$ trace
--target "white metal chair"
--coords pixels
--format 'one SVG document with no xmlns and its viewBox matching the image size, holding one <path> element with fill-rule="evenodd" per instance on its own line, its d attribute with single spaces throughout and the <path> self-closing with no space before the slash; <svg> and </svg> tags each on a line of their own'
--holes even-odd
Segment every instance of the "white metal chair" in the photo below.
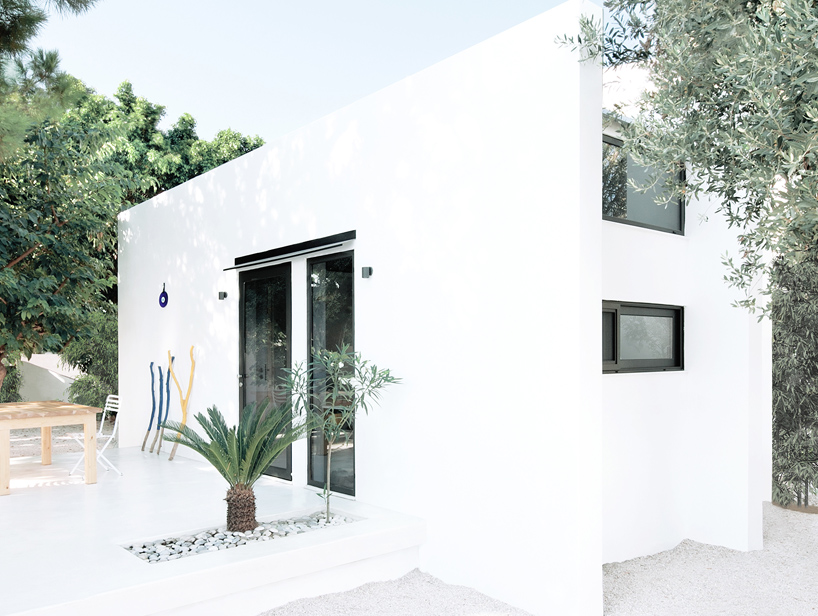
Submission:
<svg viewBox="0 0 818 616">
<path fill-rule="evenodd" d="M 119 418 L 119 395 L 107 395 L 102 417 L 96 437 L 98 446 L 102 442 L 102 448 L 97 450 L 97 462 L 107 470 L 112 469 L 122 476 L 122 472 L 117 469 L 104 454 L 104 452 L 117 435 Z M 105 420 L 112 412 L 116 414 L 112 431 L 108 434 L 104 434 Z M 85 456 L 84 452 L 70 472 L 69 475 L 73 474 L 84 461 Z M 73 435 L 74 440 L 84 446 L 83 435 Z"/>
</svg>

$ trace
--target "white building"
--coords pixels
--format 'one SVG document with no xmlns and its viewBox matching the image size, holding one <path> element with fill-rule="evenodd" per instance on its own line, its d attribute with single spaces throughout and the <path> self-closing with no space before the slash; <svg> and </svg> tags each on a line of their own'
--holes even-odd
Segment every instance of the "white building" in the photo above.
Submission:
<svg viewBox="0 0 818 616">
<path fill-rule="evenodd" d="M 242 402 L 263 394 L 283 367 L 307 359 L 309 347 L 345 341 L 404 380 L 384 393 L 382 407 L 356 420 L 353 447 L 340 455 L 337 485 L 360 501 L 421 517 L 428 526 L 417 566 L 447 582 L 467 585 L 536 614 L 600 615 L 602 601 L 601 564 L 669 549 L 685 538 L 747 550 L 761 547 L 761 501 L 769 498 L 769 334 L 754 318 L 730 306 L 733 295 L 723 282 L 720 256 L 734 240 L 718 216 L 699 222 L 709 204 L 687 204 L 683 227 L 674 233 L 602 218 L 602 69 L 554 40 L 577 29 L 580 13 L 601 14 L 596 4 L 573 0 L 121 214 L 120 221 L 120 396 L 130 412 L 122 417 L 120 446 L 140 446 L 151 411 L 149 362 L 163 363 L 172 349 L 180 381 L 185 382 L 193 345 L 197 366 L 189 408 L 196 413 L 214 404 L 234 423 Z M 280 470 L 296 487 L 308 484 L 319 449 L 302 440 Z M 658 324 L 668 344 L 657 350 L 630 344 L 624 325 Z M 619 350 L 600 366 L 601 306 Z M 171 419 L 180 419 L 179 399 L 172 395 Z"/>
</svg>

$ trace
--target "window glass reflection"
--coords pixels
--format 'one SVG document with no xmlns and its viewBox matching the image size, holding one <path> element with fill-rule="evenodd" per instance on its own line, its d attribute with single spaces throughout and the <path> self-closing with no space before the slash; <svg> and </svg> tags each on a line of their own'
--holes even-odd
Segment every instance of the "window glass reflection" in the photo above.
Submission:
<svg viewBox="0 0 818 616">
<path fill-rule="evenodd" d="M 322 349 L 335 350 L 345 345 L 354 351 L 353 253 L 345 253 L 309 261 L 310 309 L 310 349 L 318 350 Z M 354 421 L 350 421 L 344 428 L 344 434 L 333 446 L 331 461 L 331 487 L 333 491 L 354 495 L 355 487 L 354 464 Z M 327 444 L 320 432 L 314 431 L 310 437 L 309 483 L 322 488 L 325 480 Z M 323 399 L 323 392 L 313 392 L 315 399 Z"/>
<path fill-rule="evenodd" d="M 287 398 L 281 383 L 290 365 L 289 312 L 291 289 L 291 269 L 289 263 L 242 274 L 243 330 L 242 348 L 243 352 L 242 407 L 268 399 L 280 404 Z M 289 448 L 274 460 L 266 473 L 285 479 L 291 479 L 291 449 Z"/>
<path fill-rule="evenodd" d="M 625 315 L 620 315 L 620 358 L 624 360 L 635 359 L 673 359 L 673 317 Z"/>
<path fill-rule="evenodd" d="M 657 197 L 668 175 L 660 176 L 655 185 L 646 191 L 636 190 L 628 180 L 641 187 L 646 186 L 650 183 L 651 170 L 635 164 L 624 153 L 620 145 L 603 141 L 603 185 L 602 212 L 605 217 L 616 218 L 676 232 L 682 232 L 682 206 L 679 200 L 657 202 Z"/>
</svg>

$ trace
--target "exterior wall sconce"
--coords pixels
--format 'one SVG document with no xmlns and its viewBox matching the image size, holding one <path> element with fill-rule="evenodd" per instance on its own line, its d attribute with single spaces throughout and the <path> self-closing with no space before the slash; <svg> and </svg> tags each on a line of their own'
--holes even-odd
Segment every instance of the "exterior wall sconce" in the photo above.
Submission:
<svg viewBox="0 0 818 616">
<path fill-rule="evenodd" d="M 218 292 L 218 298 L 219 300 L 223 300 L 226 299 L 227 295 L 227 292 L 220 292 L 222 291 Z"/>
<path fill-rule="evenodd" d="M 369 278 L 372 276 L 373 272 L 373 268 L 371 267 L 363 267 L 362 270 L 362 277 L 365 278 Z"/>
</svg>

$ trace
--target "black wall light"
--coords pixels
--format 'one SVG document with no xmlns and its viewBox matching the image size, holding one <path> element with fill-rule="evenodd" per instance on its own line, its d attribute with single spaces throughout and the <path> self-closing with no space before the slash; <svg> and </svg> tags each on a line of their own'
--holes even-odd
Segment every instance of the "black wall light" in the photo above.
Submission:
<svg viewBox="0 0 818 616">
<path fill-rule="evenodd" d="M 371 267 L 363 267 L 362 270 L 362 277 L 365 278 L 369 278 L 372 276 L 373 272 L 373 268 Z"/>
<path fill-rule="evenodd" d="M 218 298 L 219 300 L 223 300 L 226 299 L 227 295 L 227 292 L 220 292 L 222 291 L 218 292 Z"/>
</svg>

